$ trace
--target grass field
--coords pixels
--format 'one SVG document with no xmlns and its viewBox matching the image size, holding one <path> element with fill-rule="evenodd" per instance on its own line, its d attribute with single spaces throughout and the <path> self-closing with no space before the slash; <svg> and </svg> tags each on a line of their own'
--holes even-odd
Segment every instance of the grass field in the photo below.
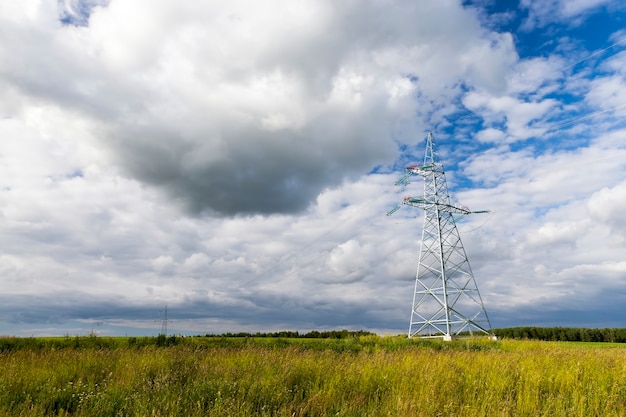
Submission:
<svg viewBox="0 0 626 417">
<path fill-rule="evenodd" d="M 50 339 L 0 339 L 0 416 L 426 416 L 626 416 L 626 346 L 617 344 L 595 344 L 556 342 L 462 340 L 450 342 L 409 340 L 404 337 L 385 337 L 369 336 L 338 340 L 249 338 L 197 338 L 175 339 L 167 346 L 158 346 L 147 339 L 111 339 L 91 336 L 82 338 Z"/>
</svg>

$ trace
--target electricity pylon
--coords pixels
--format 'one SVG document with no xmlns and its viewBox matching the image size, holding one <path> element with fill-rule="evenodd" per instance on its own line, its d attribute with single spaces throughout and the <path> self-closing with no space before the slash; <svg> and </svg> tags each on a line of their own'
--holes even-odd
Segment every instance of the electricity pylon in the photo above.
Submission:
<svg viewBox="0 0 626 417">
<path fill-rule="evenodd" d="M 168 331 L 168 322 L 170 322 L 170 320 L 168 320 L 168 309 L 166 304 L 165 309 L 161 311 L 163 314 L 161 322 L 162 323 L 161 328 L 161 332 L 160 334 L 165 336 L 166 337 L 167 337 Z"/>
<path fill-rule="evenodd" d="M 433 135 L 429 132 L 427 138 L 426 151 L 423 165 L 412 165 L 406 168 L 403 176 L 394 185 L 407 185 L 412 176 L 418 175 L 424 178 L 424 198 L 405 197 L 402 202 L 386 214 L 391 215 L 404 205 L 420 208 L 425 212 L 419 260 L 417 271 L 408 337 L 442 338 L 448 341 L 457 336 L 481 334 L 495 338 L 465 251 L 456 224 L 458 219 L 467 215 L 477 213 L 488 213 L 488 210 L 472 211 L 465 207 L 451 203 L 446 182 L 443 164 L 438 161 L 433 139 Z"/>
</svg>

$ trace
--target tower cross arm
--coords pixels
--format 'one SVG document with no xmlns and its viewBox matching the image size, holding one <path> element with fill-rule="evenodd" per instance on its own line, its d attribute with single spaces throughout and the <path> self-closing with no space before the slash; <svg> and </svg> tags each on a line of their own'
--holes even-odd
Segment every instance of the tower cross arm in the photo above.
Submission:
<svg viewBox="0 0 626 417">
<path fill-rule="evenodd" d="M 402 204 L 403 204 L 415 207 L 422 209 L 426 209 L 437 205 L 440 211 L 448 212 L 454 214 L 467 215 L 472 214 L 476 214 L 489 213 L 489 210 L 484 210 L 472 211 L 467 208 L 450 204 L 440 202 L 436 202 L 430 201 L 424 198 L 406 197 L 402 200 Z"/>
<path fill-rule="evenodd" d="M 445 204 L 446 205 L 441 205 L 439 206 L 443 206 L 444 211 L 448 211 L 455 214 L 469 215 L 470 214 L 481 214 L 490 213 L 490 210 L 476 210 L 474 211 L 464 207 Z"/>
<path fill-rule="evenodd" d="M 397 186 L 402 185 L 408 185 L 410 182 L 410 177 L 414 175 L 419 175 L 424 176 L 438 167 L 433 162 L 432 164 L 420 165 L 422 166 L 416 164 L 406 167 L 403 176 L 393 184 Z"/>
</svg>

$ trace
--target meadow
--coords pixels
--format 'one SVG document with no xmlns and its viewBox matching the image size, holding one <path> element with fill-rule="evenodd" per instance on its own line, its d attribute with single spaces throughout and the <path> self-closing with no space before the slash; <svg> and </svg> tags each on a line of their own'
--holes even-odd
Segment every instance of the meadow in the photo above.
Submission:
<svg viewBox="0 0 626 417">
<path fill-rule="evenodd" d="M 605 343 L 585 343 L 474 339 L 445 342 L 434 340 L 410 340 L 403 336 L 362 336 L 343 339 L 232 338 L 102 338 L 93 336 L 52 339 L 0 339 L 0 416 L 366 416 L 626 416 L 626 345 Z"/>
</svg>

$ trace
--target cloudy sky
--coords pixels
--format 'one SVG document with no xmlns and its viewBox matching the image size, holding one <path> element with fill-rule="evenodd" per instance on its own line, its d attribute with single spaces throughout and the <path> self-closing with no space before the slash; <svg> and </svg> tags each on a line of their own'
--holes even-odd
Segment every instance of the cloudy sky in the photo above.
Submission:
<svg viewBox="0 0 626 417">
<path fill-rule="evenodd" d="M 492 327 L 541 326 L 626 327 L 626 6 L 619 0 L 420 1 L 246 0 L 185 2 L 166 0 L 0 0 L 0 334 L 24 336 L 57 334 L 150 335 L 161 331 L 161 310 L 168 305 L 171 332 L 193 334 L 247 331 L 361 329 L 393 334 L 407 332 L 424 213 L 406 206 L 389 218 L 384 214 L 405 196 L 423 193 L 419 180 L 404 188 L 393 185 L 405 165 L 423 160 L 426 132 L 433 131 L 453 199 L 474 210 L 491 209 L 491 213 L 465 218 L 458 224 Z"/>
</svg>

